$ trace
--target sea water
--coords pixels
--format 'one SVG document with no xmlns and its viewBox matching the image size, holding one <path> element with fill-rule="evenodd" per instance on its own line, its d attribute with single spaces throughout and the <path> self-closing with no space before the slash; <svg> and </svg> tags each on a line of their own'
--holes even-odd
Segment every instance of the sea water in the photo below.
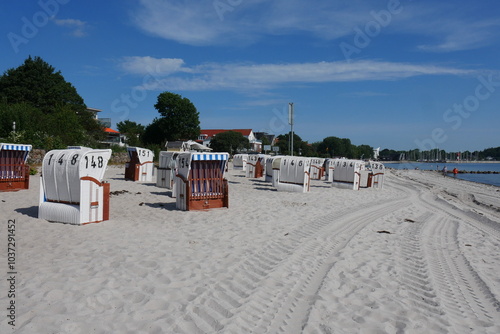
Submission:
<svg viewBox="0 0 500 334">
<path fill-rule="evenodd" d="M 430 162 L 426 163 L 412 162 L 404 162 L 400 163 L 384 163 L 385 166 L 389 168 L 400 169 L 411 169 L 432 170 L 441 171 L 446 166 L 449 173 L 456 167 L 459 171 L 470 171 L 485 172 L 489 171 L 494 172 L 500 172 L 500 163 L 484 163 L 462 162 L 463 163 L 451 162 L 447 163 L 441 162 Z M 500 186 L 500 174 L 479 174 L 464 173 L 460 174 L 457 174 L 457 178 L 470 181 L 498 186 Z M 452 177 L 453 174 L 447 174 Z"/>
</svg>

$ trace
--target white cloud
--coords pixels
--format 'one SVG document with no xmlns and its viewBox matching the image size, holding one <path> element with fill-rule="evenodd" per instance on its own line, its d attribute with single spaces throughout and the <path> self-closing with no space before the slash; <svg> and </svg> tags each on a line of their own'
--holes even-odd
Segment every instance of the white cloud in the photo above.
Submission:
<svg viewBox="0 0 500 334">
<path fill-rule="evenodd" d="M 477 48 L 488 44 L 495 39 L 499 21 L 486 18 L 490 13 L 484 4 L 463 2 L 459 6 L 455 0 L 437 2 L 433 1 L 361 0 L 344 1 L 334 0 L 276 0 L 272 1 L 258 0 L 211 0 L 207 1 L 187 0 L 139 0 L 139 6 L 131 12 L 132 21 L 141 29 L 153 35 L 190 45 L 249 44 L 267 35 L 281 35 L 307 33 L 322 39 L 331 40 L 346 37 L 354 37 L 354 27 L 362 28 L 374 19 L 371 13 L 375 12 L 388 11 L 390 4 L 397 4 L 398 11 L 391 16 L 388 25 L 383 27 L 383 33 L 402 34 L 413 34 L 423 36 L 430 41 L 416 47 L 428 51 L 451 51 Z"/>
<path fill-rule="evenodd" d="M 160 59 L 149 57 L 126 57 L 121 64 L 122 69 L 132 74 L 150 75 L 154 78 L 143 85 L 141 89 L 152 90 L 189 90 L 193 91 L 212 90 L 225 90 L 252 91 L 277 88 L 290 84 L 299 85 L 316 83 L 339 82 L 349 82 L 375 80 L 398 80 L 410 77 L 425 75 L 470 75 L 475 73 L 474 71 L 434 65 L 425 65 L 371 61 L 296 63 L 274 64 L 234 64 L 212 63 L 203 64 L 190 67 L 186 66 L 183 60 L 166 58 Z"/>
<path fill-rule="evenodd" d="M 257 0 L 213 0 L 200 2 L 196 0 L 139 0 L 140 5 L 138 9 L 131 12 L 132 21 L 141 29 L 151 34 L 170 40 L 192 45 L 215 45 L 232 43 L 236 42 L 245 44 L 250 43 L 266 35 L 278 35 L 287 34 L 299 31 L 311 33 L 322 38 L 331 39 L 336 38 L 350 34 L 355 24 L 366 22 L 369 18 L 370 4 L 364 0 L 353 0 L 347 5 L 341 1 L 312 0 L 308 1 L 294 0 L 277 0 L 273 1 Z"/>
<path fill-rule="evenodd" d="M 124 57 L 120 64 L 121 68 L 127 72 L 133 74 L 143 74 L 141 75 L 149 74 L 157 76 L 164 76 L 173 73 L 181 71 L 189 71 L 189 69 L 183 68 L 184 62 L 182 59 L 170 58 L 162 58 L 160 59 L 147 56 L 145 57 L 140 57 L 137 56 L 133 57 Z"/>
<path fill-rule="evenodd" d="M 138 10 L 134 10 L 131 14 L 133 22 L 143 30 L 151 34 L 170 40 L 178 41 L 182 43 L 194 45 L 203 45 L 216 43 L 218 39 L 228 28 L 220 22 L 214 9 L 211 1 L 186 1 L 140 0 L 140 6 Z"/>
<path fill-rule="evenodd" d="M 498 10 L 488 7 L 486 3 L 481 4 L 466 1 L 461 3 L 441 1 L 430 4 L 425 2 L 415 1 L 408 4 L 402 12 L 396 19 L 392 27 L 401 33 L 425 37 L 428 41 L 416 46 L 419 50 L 431 52 L 448 52 L 475 49 L 488 45 L 498 40 L 497 33 L 500 23 L 498 18 L 488 18 Z"/>
<path fill-rule="evenodd" d="M 386 93 L 377 92 L 369 91 L 361 91 L 359 92 L 354 92 L 341 94 L 341 96 L 346 97 L 355 98 L 372 97 L 376 97 L 387 96 L 390 94 Z"/>
<path fill-rule="evenodd" d="M 86 30 L 87 24 L 87 23 L 83 21 L 76 19 L 53 19 L 54 23 L 59 26 L 70 28 L 72 29 L 71 35 L 77 37 L 82 37 L 86 35 L 85 28 Z"/>
<path fill-rule="evenodd" d="M 436 26 L 434 30 L 434 34 L 441 37 L 439 42 L 432 44 L 424 44 L 419 46 L 419 49 L 426 51 L 437 52 L 445 52 L 475 49 L 489 44 L 490 41 L 496 38 L 495 33 L 500 27 L 500 20 L 486 20 L 479 22 L 459 22 L 455 21 L 449 22 L 443 22 L 440 26 Z"/>
</svg>

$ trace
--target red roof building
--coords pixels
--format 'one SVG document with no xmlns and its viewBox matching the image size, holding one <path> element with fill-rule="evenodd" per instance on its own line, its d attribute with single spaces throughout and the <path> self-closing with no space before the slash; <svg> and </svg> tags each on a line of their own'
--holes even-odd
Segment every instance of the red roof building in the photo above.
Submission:
<svg viewBox="0 0 500 334">
<path fill-rule="evenodd" d="M 262 150 L 262 142 L 258 140 L 253 133 L 252 129 L 202 129 L 198 138 L 198 141 L 207 146 L 209 146 L 210 140 L 215 136 L 220 133 L 231 131 L 238 132 L 242 134 L 246 138 L 249 140 L 251 146 L 251 150 L 260 153 Z"/>
<path fill-rule="evenodd" d="M 120 132 L 110 128 L 106 127 L 102 129 L 107 135 L 107 136 L 106 140 L 101 142 L 101 143 L 112 146 L 112 145 L 125 146 L 125 136 L 120 134 Z"/>
<path fill-rule="evenodd" d="M 104 130 L 106 133 L 113 134 L 119 134 L 119 132 L 110 128 L 104 128 Z"/>
</svg>

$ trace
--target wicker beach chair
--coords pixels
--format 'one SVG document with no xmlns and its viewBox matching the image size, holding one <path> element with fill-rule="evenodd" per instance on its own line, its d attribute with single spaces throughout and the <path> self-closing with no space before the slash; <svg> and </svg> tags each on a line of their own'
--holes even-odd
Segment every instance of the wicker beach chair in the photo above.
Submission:
<svg viewBox="0 0 500 334">
<path fill-rule="evenodd" d="M 178 172 L 175 177 L 176 207 L 181 210 L 187 211 L 192 210 L 203 210 L 215 208 L 228 207 L 229 205 L 228 183 L 224 176 L 229 156 L 228 153 L 190 153 L 180 153 L 177 159 L 178 165 Z"/>
<path fill-rule="evenodd" d="M 125 179 L 134 181 L 145 182 L 153 182 L 154 166 L 153 162 L 154 154 L 151 150 L 138 147 L 128 147 L 127 150 L 130 160 L 125 166 Z"/>
<path fill-rule="evenodd" d="M 310 158 L 302 157 L 287 156 L 279 158 L 279 175 L 274 185 L 278 191 L 299 192 L 310 192 Z"/>
<path fill-rule="evenodd" d="M 87 148 L 77 149 L 54 150 L 47 152 L 43 160 L 42 171 L 40 183 L 39 218 L 51 221 L 80 225 L 99 222 L 109 219 L 109 183 L 103 182 L 104 175 L 112 150 L 95 150 Z"/>
<path fill-rule="evenodd" d="M 0 143 L 0 191 L 15 191 L 29 188 L 29 167 L 26 163 L 29 153 L 32 149 L 32 145 Z"/>
</svg>

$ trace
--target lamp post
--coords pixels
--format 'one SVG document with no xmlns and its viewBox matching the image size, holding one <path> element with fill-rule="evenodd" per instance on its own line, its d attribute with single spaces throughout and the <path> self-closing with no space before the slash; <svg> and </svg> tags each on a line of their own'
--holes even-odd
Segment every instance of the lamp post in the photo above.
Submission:
<svg viewBox="0 0 500 334">
<path fill-rule="evenodd" d="M 293 156 L 293 131 L 294 115 L 293 102 L 289 103 L 289 123 L 291 127 L 290 136 L 290 155 Z"/>
</svg>

